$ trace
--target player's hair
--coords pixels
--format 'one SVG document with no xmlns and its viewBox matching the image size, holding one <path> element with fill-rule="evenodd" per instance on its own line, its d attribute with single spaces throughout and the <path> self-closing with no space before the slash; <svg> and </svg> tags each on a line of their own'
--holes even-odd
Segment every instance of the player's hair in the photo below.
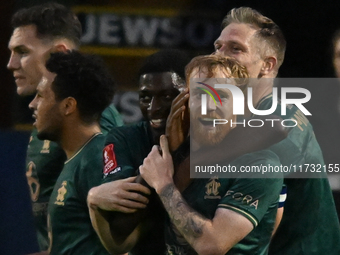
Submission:
<svg viewBox="0 0 340 255">
<path fill-rule="evenodd" d="M 165 49 L 157 52 L 147 57 L 139 71 L 139 76 L 147 73 L 168 72 L 174 72 L 178 74 L 184 81 L 185 77 L 185 66 L 190 62 L 190 58 L 186 52 L 180 50 L 172 49 Z"/>
<path fill-rule="evenodd" d="M 82 54 L 76 51 L 70 51 L 66 53 L 59 52 L 57 53 L 52 53 L 50 59 L 47 60 L 46 67 L 50 72 L 56 73 L 56 76 L 52 84 L 52 89 L 55 94 L 56 100 L 62 100 L 68 97 L 73 97 L 77 102 L 77 107 L 81 117 L 84 122 L 89 123 L 99 120 L 103 110 L 112 102 L 115 90 L 115 84 L 113 79 L 105 65 L 102 59 L 97 56 Z"/>
<path fill-rule="evenodd" d="M 208 76 L 205 78 L 222 78 L 220 77 L 214 77 L 217 71 L 220 70 L 225 74 L 236 81 L 236 85 L 240 87 L 244 91 L 248 82 L 249 76 L 247 71 L 245 67 L 241 65 L 233 58 L 224 56 L 216 55 L 205 55 L 201 56 L 198 56 L 192 59 L 190 63 L 187 65 L 185 70 L 186 74 L 187 84 L 189 84 L 189 80 L 192 73 L 197 70 L 198 73 L 203 72 Z"/>
<path fill-rule="evenodd" d="M 223 29 L 232 23 L 242 23 L 251 25 L 251 26 L 258 31 L 255 33 L 256 37 L 269 46 L 269 48 L 273 50 L 276 55 L 277 59 L 277 68 L 279 68 L 283 62 L 286 48 L 286 41 L 282 31 L 276 23 L 275 23 L 269 18 L 263 15 L 257 11 L 251 8 L 247 7 L 240 7 L 238 8 L 233 8 L 225 17 L 222 22 L 222 29 Z"/>
<path fill-rule="evenodd" d="M 52 40 L 56 39 L 65 38 L 69 40 L 78 48 L 80 44 L 80 39 L 82 32 L 81 24 L 76 15 L 70 10 L 64 6 L 53 2 L 34 6 L 29 8 L 24 8 L 17 11 L 13 16 L 11 22 L 13 29 L 23 26 L 31 25 L 35 25 L 37 29 L 37 36 L 39 39 Z"/>
</svg>

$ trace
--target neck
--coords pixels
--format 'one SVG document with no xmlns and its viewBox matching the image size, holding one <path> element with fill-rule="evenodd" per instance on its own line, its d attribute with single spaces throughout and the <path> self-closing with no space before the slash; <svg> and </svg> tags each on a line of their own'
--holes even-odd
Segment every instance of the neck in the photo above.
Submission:
<svg viewBox="0 0 340 255">
<path fill-rule="evenodd" d="M 78 124 L 72 123 L 64 128 L 60 142 L 61 147 L 62 147 L 66 154 L 67 158 L 68 159 L 72 157 L 91 137 L 97 133 L 101 132 L 99 124 L 96 122 L 91 124 L 77 123 Z"/>
</svg>

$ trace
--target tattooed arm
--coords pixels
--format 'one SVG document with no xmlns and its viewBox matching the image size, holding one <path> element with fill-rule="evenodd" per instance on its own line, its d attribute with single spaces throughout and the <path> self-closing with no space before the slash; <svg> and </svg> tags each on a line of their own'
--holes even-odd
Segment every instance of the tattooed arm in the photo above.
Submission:
<svg viewBox="0 0 340 255">
<path fill-rule="evenodd" d="M 253 228 L 253 224 L 246 218 L 240 214 L 225 208 L 221 208 L 217 209 L 214 218 L 211 220 L 206 218 L 191 208 L 184 199 L 176 187 L 173 182 L 173 168 L 172 159 L 170 154 L 165 136 L 162 136 L 160 142 L 162 150 L 161 156 L 157 147 L 154 147 L 140 168 L 141 175 L 146 180 L 149 185 L 155 189 L 161 200 L 172 222 L 196 252 L 203 255 L 208 254 L 224 254 L 230 250 L 234 245 L 245 237 Z"/>
</svg>

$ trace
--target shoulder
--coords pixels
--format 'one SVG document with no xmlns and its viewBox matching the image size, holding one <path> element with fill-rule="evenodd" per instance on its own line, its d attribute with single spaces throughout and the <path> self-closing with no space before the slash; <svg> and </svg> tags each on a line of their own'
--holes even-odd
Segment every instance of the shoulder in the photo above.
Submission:
<svg viewBox="0 0 340 255">
<path fill-rule="evenodd" d="M 139 123 L 128 125 L 126 125 L 119 127 L 112 128 L 106 137 L 106 144 L 114 143 L 118 141 L 118 142 L 123 140 L 127 142 L 130 141 L 136 142 L 140 140 L 147 139 L 149 139 L 149 135 L 148 126 L 147 122 L 139 122 Z"/>
<path fill-rule="evenodd" d="M 121 116 L 118 111 L 112 103 L 110 106 L 105 109 L 102 113 L 100 121 L 101 128 L 103 132 L 103 133 L 107 133 L 111 128 L 124 125 L 123 124 L 123 121 Z"/>
<path fill-rule="evenodd" d="M 248 181 L 259 183 L 260 182 L 266 182 L 267 178 L 274 185 L 280 181 L 275 180 L 283 178 L 283 172 L 287 170 L 282 168 L 283 167 L 277 154 L 270 150 L 264 150 L 246 154 L 238 158 L 231 163 L 234 167 L 235 171 L 229 175 L 237 179 L 244 179 Z"/>
<path fill-rule="evenodd" d="M 262 151 L 258 151 L 251 153 L 246 154 L 238 158 L 231 163 L 234 165 L 241 165 L 239 164 L 246 165 L 244 164 L 251 165 L 257 165 L 265 163 L 272 163 L 276 165 L 278 165 L 280 162 L 279 157 L 273 152 L 269 150 L 260 150 Z"/>
<path fill-rule="evenodd" d="M 105 143 L 105 137 L 103 134 L 99 134 L 90 141 L 85 145 L 79 159 L 80 167 L 80 169 L 89 168 L 94 167 L 92 166 L 102 165 L 102 150 L 104 149 Z"/>
</svg>

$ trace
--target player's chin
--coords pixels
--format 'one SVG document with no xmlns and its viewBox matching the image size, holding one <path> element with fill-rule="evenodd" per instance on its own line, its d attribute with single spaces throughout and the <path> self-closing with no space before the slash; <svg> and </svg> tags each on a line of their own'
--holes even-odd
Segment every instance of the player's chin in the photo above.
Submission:
<svg viewBox="0 0 340 255">
<path fill-rule="evenodd" d="M 28 96 L 28 95 L 23 87 L 17 85 L 17 94 L 20 96 Z"/>
<path fill-rule="evenodd" d="M 152 128 L 152 133 L 154 138 L 154 142 L 157 144 L 159 144 L 159 142 L 160 136 L 165 134 L 165 125 L 164 127 L 154 128 Z"/>
<path fill-rule="evenodd" d="M 43 140 L 48 140 L 55 141 L 53 134 L 50 133 L 45 130 L 44 130 L 39 127 L 39 123 L 36 123 L 37 133 L 37 135 L 38 139 Z"/>
<path fill-rule="evenodd" d="M 31 89 L 27 88 L 27 86 L 23 86 L 17 85 L 17 94 L 22 97 L 29 96 L 31 96 L 35 95 L 36 91 Z"/>
<path fill-rule="evenodd" d="M 46 133 L 40 130 L 39 129 L 37 126 L 38 125 L 35 125 L 37 129 L 37 135 L 38 139 L 43 140 L 47 140 L 48 135 L 46 135 Z"/>
</svg>

